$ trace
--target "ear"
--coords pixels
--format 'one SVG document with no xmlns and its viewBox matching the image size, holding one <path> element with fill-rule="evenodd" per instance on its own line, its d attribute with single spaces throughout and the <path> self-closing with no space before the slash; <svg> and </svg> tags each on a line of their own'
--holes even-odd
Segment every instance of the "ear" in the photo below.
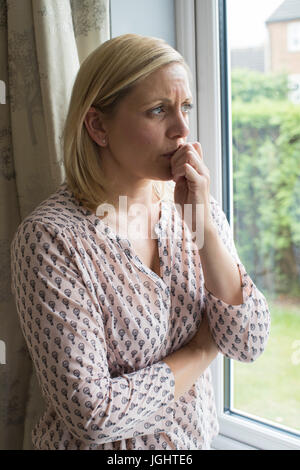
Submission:
<svg viewBox="0 0 300 470">
<path fill-rule="evenodd" d="M 95 141 L 99 146 L 103 147 L 107 147 L 107 132 L 102 113 L 94 107 L 90 107 L 85 117 L 84 122 L 86 129 L 93 141 Z"/>
</svg>

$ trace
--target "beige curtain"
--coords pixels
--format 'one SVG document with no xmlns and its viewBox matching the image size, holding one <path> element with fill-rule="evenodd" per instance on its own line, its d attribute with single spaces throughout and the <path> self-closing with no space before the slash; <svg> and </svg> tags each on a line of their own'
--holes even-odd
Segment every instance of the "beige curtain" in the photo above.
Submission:
<svg viewBox="0 0 300 470">
<path fill-rule="evenodd" d="M 1 82 L 0 117 L 0 333 L 0 450 L 32 449 L 31 436 L 32 427 L 43 411 L 43 401 L 23 338 L 10 288 L 10 245 L 17 226 L 39 203 L 50 195 L 64 179 L 62 144 L 62 129 L 74 80 L 80 64 L 92 50 L 109 38 L 109 0 L 0 0 L 0 78 Z"/>
</svg>

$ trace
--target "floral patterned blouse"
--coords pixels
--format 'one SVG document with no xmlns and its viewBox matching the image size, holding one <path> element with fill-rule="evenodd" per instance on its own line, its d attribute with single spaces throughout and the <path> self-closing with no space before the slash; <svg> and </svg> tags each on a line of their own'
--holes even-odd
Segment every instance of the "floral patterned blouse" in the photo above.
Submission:
<svg viewBox="0 0 300 470">
<path fill-rule="evenodd" d="M 160 260 L 160 277 L 143 264 L 132 248 L 130 241 L 113 232 L 98 216 L 83 206 L 64 183 L 20 223 L 11 245 L 12 289 L 23 334 L 30 353 L 46 404 L 46 410 L 32 431 L 33 447 L 44 450 L 75 449 L 85 450 L 174 449 L 180 450 L 210 449 L 212 438 L 219 433 L 210 368 L 203 373 L 186 393 L 174 400 L 175 381 L 172 371 L 164 361 L 165 357 L 188 343 L 199 327 L 203 313 L 207 312 L 212 333 L 220 352 L 227 357 L 244 362 L 254 361 L 264 350 L 269 333 L 270 317 L 265 297 L 255 286 L 238 257 L 226 217 L 217 202 L 211 196 L 211 212 L 222 240 L 234 258 L 240 271 L 243 290 L 243 304 L 229 306 L 206 289 L 198 250 L 186 225 L 171 202 L 162 201 L 160 219 L 153 229 L 157 236 Z"/>
</svg>

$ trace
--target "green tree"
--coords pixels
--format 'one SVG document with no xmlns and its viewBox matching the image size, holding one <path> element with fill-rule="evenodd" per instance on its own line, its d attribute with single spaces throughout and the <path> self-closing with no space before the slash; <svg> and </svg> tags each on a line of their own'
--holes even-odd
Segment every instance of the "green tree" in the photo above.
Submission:
<svg viewBox="0 0 300 470">
<path fill-rule="evenodd" d="M 235 239 L 241 257 L 256 283 L 275 296 L 281 294 L 300 295 L 300 107 L 287 100 L 288 93 L 287 78 L 282 75 L 266 75 L 255 72 L 232 70 L 232 127 L 233 149 L 234 205 Z"/>
<path fill-rule="evenodd" d="M 232 86 L 232 99 L 235 100 L 239 99 L 244 102 L 248 102 L 259 101 L 260 99 L 281 100 L 286 100 L 288 97 L 289 88 L 288 83 L 288 75 L 283 73 L 274 75 L 270 73 L 266 74 L 251 70 L 243 69 L 234 69 L 232 72 L 231 82 Z"/>
</svg>

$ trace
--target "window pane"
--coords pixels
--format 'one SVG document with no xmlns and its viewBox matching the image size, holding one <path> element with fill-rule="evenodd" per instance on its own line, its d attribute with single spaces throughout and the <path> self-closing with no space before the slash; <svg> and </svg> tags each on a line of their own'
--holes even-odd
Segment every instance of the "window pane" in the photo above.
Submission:
<svg viewBox="0 0 300 470">
<path fill-rule="evenodd" d="M 227 0 L 228 35 L 231 63 L 231 86 L 234 234 L 236 246 L 241 259 L 253 280 L 268 300 L 272 318 L 270 338 L 264 354 L 253 364 L 245 364 L 231 361 L 232 375 L 231 410 L 250 415 L 280 427 L 289 427 L 293 432 L 300 431 L 300 396 L 299 392 L 300 374 L 300 62 L 300 38 L 299 34 L 300 14 L 300 0 Z"/>
</svg>

